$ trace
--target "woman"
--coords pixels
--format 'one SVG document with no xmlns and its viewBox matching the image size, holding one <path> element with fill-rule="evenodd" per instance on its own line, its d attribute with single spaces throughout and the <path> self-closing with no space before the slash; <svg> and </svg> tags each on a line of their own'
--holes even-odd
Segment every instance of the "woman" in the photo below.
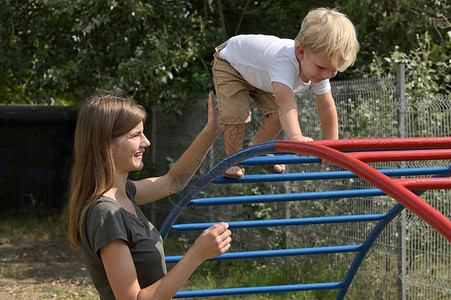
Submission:
<svg viewBox="0 0 451 300">
<path fill-rule="evenodd" d="M 231 234 L 226 223 L 216 224 L 204 231 L 185 255 L 168 273 L 166 269 L 161 237 L 158 231 L 146 218 L 138 206 L 160 199 L 183 189 L 195 173 L 215 139 L 223 131 L 217 120 L 217 111 L 213 106 L 213 95 L 209 95 L 207 124 L 191 145 L 171 169 L 163 176 L 134 181 L 127 179 L 129 172 L 143 169 L 143 154 L 150 143 L 144 134 L 143 126 L 146 116 L 144 108 L 130 99 L 109 94 L 103 96 L 90 98 L 82 106 L 79 113 L 75 134 L 74 147 L 75 158 L 71 176 L 69 207 L 71 246 L 80 250 L 94 284 L 102 299 L 168 299 L 172 298 L 198 266 L 204 261 L 224 253 L 230 248 Z"/>
</svg>

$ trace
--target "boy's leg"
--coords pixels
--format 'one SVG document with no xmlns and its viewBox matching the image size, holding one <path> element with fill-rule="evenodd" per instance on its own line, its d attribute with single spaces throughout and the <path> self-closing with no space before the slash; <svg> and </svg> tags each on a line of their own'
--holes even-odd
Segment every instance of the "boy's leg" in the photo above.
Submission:
<svg viewBox="0 0 451 300">
<path fill-rule="evenodd" d="M 245 131 L 246 124 L 229 124 L 231 125 L 226 124 L 224 130 L 224 139 L 226 155 L 228 156 L 242 149 Z M 231 178 L 239 178 L 244 176 L 244 171 L 241 167 L 237 166 L 233 166 L 225 171 L 225 176 Z"/>
<path fill-rule="evenodd" d="M 272 113 L 265 116 L 264 117 L 261 122 L 256 135 L 253 141 L 252 142 L 253 145 L 274 140 L 279 134 L 281 132 L 282 128 L 280 122 L 278 113 Z"/>
<path fill-rule="evenodd" d="M 249 99 L 249 85 L 239 73 L 227 62 L 219 57 L 219 51 L 225 45 L 223 44 L 216 49 L 212 65 L 213 81 L 215 86 L 216 94 L 218 98 L 219 114 L 219 122 L 225 124 L 224 133 L 224 140 L 226 155 L 228 156 L 242 149 L 245 132 L 245 124 L 251 120 L 251 115 Z M 233 166 L 225 171 L 224 176 L 231 178 L 241 178 L 244 174 L 244 170 L 238 166 Z"/>
<path fill-rule="evenodd" d="M 243 143 L 245 132 L 245 128 L 246 124 L 225 124 L 224 133 L 224 139 L 226 155 L 228 156 L 242 149 L 243 147 Z"/>
<path fill-rule="evenodd" d="M 262 120 L 260 124 L 259 128 L 255 137 L 251 144 L 254 145 L 265 142 L 272 141 L 278 136 L 282 129 L 280 122 L 278 113 L 272 113 L 265 116 Z M 285 165 L 276 165 L 263 167 L 267 170 L 270 170 L 270 172 L 275 173 L 285 173 Z"/>
<path fill-rule="evenodd" d="M 264 117 L 261 122 L 258 130 L 257 134 L 252 143 L 253 145 L 274 140 L 282 130 L 282 127 L 280 123 L 278 111 L 278 107 L 275 100 L 274 94 L 261 90 L 255 89 L 251 91 L 251 95 L 253 98 L 257 107 Z M 285 173 L 285 165 L 281 164 L 282 165 L 275 165 L 261 166 L 266 170 L 272 173 Z"/>
</svg>

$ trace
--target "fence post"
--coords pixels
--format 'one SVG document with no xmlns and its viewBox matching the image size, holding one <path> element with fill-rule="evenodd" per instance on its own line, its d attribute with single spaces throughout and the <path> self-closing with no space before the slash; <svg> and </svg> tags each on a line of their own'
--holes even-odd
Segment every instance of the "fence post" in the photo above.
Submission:
<svg viewBox="0 0 451 300">
<path fill-rule="evenodd" d="M 406 210 L 403 210 L 400 214 L 398 220 L 398 249 L 399 253 L 398 258 L 398 267 L 399 279 L 398 298 L 401 300 L 406 300 L 406 259 L 407 255 L 406 250 Z M 406 105 L 405 100 L 405 65 L 401 63 L 397 65 L 396 80 L 396 91 L 398 102 L 398 137 L 402 138 L 406 137 L 405 122 Z M 404 168 L 406 163 L 404 162 L 400 162 L 399 168 Z"/>
<path fill-rule="evenodd" d="M 214 168 L 215 164 L 215 155 L 216 155 L 214 146 L 213 148 L 212 146 L 210 150 L 208 153 L 208 168 L 207 172 L 204 173 L 207 173 L 208 171 L 208 170 L 212 170 Z M 214 206 L 212 206 L 212 205 L 208 207 L 208 220 L 209 222 L 213 222 L 215 217 L 215 213 Z"/>
<path fill-rule="evenodd" d="M 157 116 L 159 112 L 159 108 L 157 104 L 154 103 L 151 108 L 151 116 L 152 114 L 151 123 L 151 135 L 152 147 L 150 147 L 151 155 L 151 161 L 152 165 L 155 169 L 156 165 L 157 159 L 157 131 L 158 133 L 157 124 Z M 157 208 L 156 201 L 152 201 L 150 205 L 151 209 L 150 216 L 150 221 L 153 225 L 157 223 Z"/>
</svg>

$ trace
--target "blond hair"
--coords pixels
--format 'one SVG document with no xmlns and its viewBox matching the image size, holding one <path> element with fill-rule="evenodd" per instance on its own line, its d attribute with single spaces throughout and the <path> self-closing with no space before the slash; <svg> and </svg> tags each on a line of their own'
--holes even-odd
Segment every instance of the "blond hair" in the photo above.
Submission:
<svg viewBox="0 0 451 300">
<path fill-rule="evenodd" d="M 347 16 L 333 9 L 319 8 L 309 12 L 302 22 L 301 28 L 295 40 L 297 44 L 316 53 L 325 54 L 330 59 L 332 66 L 341 72 L 345 71 L 348 67 L 354 64 L 359 47 L 354 26 Z"/>
<path fill-rule="evenodd" d="M 79 249 L 82 228 L 82 220 L 87 209 L 91 204 L 112 187 L 115 176 L 115 168 L 110 146 L 112 139 L 127 133 L 135 127 L 146 118 L 146 113 L 143 107 L 130 99 L 109 94 L 108 95 L 91 97 L 83 103 L 79 112 L 74 139 L 74 158 L 71 175 L 68 207 L 69 221 L 69 234 L 72 248 Z"/>
</svg>

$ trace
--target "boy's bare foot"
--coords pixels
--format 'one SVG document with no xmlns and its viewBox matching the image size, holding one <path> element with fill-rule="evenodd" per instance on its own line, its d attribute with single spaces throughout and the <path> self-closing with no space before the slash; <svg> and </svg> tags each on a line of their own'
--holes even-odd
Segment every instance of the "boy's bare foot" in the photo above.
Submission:
<svg viewBox="0 0 451 300">
<path fill-rule="evenodd" d="M 280 174 L 285 173 L 285 165 L 283 164 L 278 165 L 278 164 L 276 165 L 262 165 L 261 167 L 270 173 L 276 174 Z"/>
<path fill-rule="evenodd" d="M 236 179 L 240 178 L 244 176 L 245 172 L 244 168 L 237 166 L 232 166 L 224 172 L 224 177 L 232 179 Z"/>
</svg>

